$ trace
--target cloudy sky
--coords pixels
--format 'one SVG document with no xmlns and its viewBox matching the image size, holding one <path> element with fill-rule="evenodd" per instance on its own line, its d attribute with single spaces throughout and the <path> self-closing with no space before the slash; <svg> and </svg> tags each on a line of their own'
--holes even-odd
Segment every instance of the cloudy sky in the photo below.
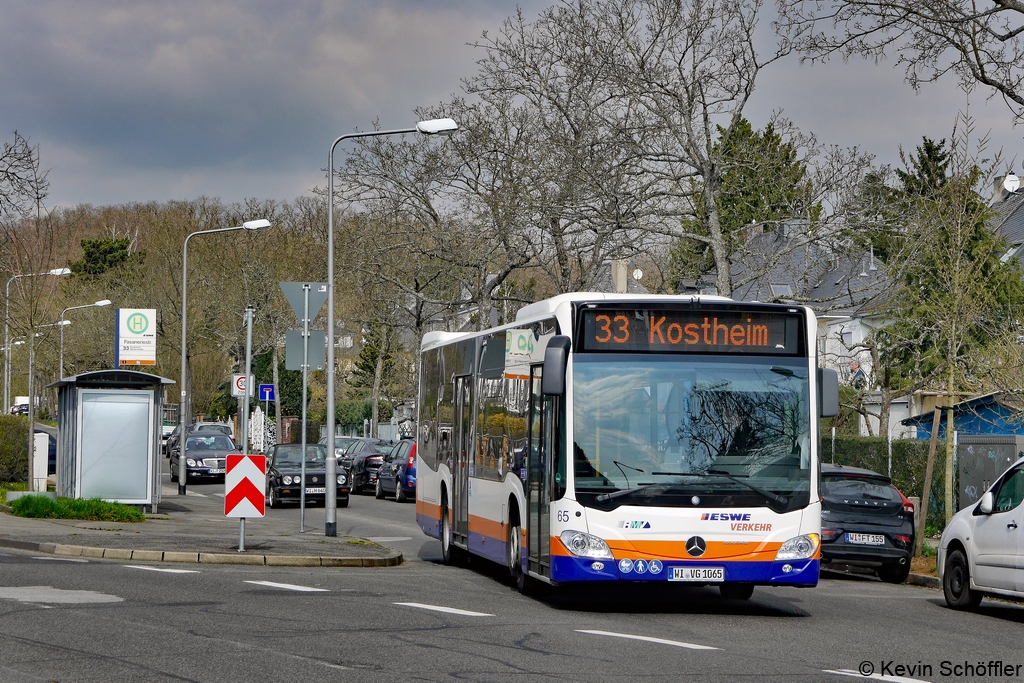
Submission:
<svg viewBox="0 0 1024 683">
<path fill-rule="evenodd" d="M 370 127 L 376 117 L 386 129 L 414 124 L 413 107 L 445 101 L 474 70 L 479 51 L 465 45 L 486 30 L 496 30 L 515 5 L 494 0 L 319 0 L 176 0 L 172 2 L 93 0 L 4 2 L 0 29 L 0 131 L 6 141 L 15 128 L 41 146 L 44 165 L 51 169 L 51 205 L 100 204 L 213 196 L 232 202 L 247 197 L 291 199 L 322 183 L 328 145 L 339 134 Z M 898 162 L 898 146 L 914 147 L 922 136 L 947 137 L 956 113 L 969 103 L 952 79 L 912 92 L 892 65 L 857 62 L 807 66 L 790 57 L 764 71 L 747 115 L 759 127 L 776 108 L 825 143 L 860 147 L 888 163 Z M 1020 170 L 1024 146 L 1003 103 L 977 91 L 969 100 L 978 127 Z M 519 5 L 532 17 L 552 0 L 523 0 Z"/>
</svg>

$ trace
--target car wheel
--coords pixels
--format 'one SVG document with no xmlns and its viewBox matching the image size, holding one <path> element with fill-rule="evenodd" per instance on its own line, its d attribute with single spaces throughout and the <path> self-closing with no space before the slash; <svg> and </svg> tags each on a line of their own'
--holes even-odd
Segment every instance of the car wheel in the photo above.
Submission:
<svg viewBox="0 0 1024 683">
<path fill-rule="evenodd" d="M 748 600 L 752 596 L 754 589 L 754 585 L 750 583 L 724 583 L 719 586 L 721 595 L 724 599 L 741 600 Z"/>
<path fill-rule="evenodd" d="M 275 495 L 273 487 L 269 488 L 268 502 L 269 508 L 276 509 L 280 507 L 280 502 Z"/>
<path fill-rule="evenodd" d="M 407 500 L 407 496 L 404 490 L 400 479 L 395 479 L 395 502 L 399 503 L 403 503 Z"/>
<path fill-rule="evenodd" d="M 385 493 L 383 489 L 382 482 L 381 478 L 378 477 L 374 488 L 375 498 L 379 499 L 383 499 L 385 497 Z"/>
<path fill-rule="evenodd" d="M 888 583 L 901 584 L 905 582 L 909 575 L 910 571 L 910 564 L 909 563 L 902 565 L 885 565 L 879 568 L 877 573 L 881 580 Z"/>
<path fill-rule="evenodd" d="M 968 560 L 962 550 L 956 549 L 949 553 L 945 565 L 943 576 L 943 592 L 947 604 L 954 609 L 972 609 L 978 606 L 983 598 L 982 594 L 970 588 L 970 577 Z"/>
<path fill-rule="evenodd" d="M 175 471 L 173 467 L 169 467 L 170 474 L 170 478 L 171 482 L 178 482 L 179 478 Z"/>
</svg>

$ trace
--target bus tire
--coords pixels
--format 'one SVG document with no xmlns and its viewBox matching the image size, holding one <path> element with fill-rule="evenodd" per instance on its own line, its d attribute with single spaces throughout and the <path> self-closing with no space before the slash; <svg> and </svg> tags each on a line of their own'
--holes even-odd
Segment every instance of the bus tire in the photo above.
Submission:
<svg viewBox="0 0 1024 683">
<path fill-rule="evenodd" d="M 525 594 L 527 593 L 527 584 L 528 578 L 522 567 L 522 532 L 521 523 L 517 507 L 511 507 L 507 536 L 507 543 L 506 562 L 513 582 L 519 592 Z"/>
<path fill-rule="evenodd" d="M 751 583 L 724 583 L 719 586 L 721 595 L 724 599 L 743 600 L 747 600 L 751 598 L 755 586 Z"/>
<path fill-rule="evenodd" d="M 452 544 L 451 524 L 449 512 L 447 493 L 443 489 L 441 497 L 441 503 L 440 512 L 441 516 L 440 525 L 440 536 L 442 552 L 442 562 L 446 565 L 451 565 L 455 564 L 455 556 Z"/>
</svg>

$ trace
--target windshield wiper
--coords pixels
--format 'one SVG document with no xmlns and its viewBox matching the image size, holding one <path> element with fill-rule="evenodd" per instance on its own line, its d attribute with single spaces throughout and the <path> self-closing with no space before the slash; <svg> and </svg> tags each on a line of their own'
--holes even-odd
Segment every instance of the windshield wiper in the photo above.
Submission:
<svg viewBox="0 0 1024 683">
<path fill-rule="evenodd" d="M 624 489 L 610 493 L 598 495 L 594 500 L 598 502 L 603 502 L 628 495 L 656 488 L 669 486 L 670 484 L 652 483 L 633 489 Z"/>
<path fill-rule="evenodd" d="M 788 502 L 788 498 L 760 488 L 729 473 L 722 470 L 713 469 L 706 470 L 707 474 L 722 476 L 734 482 L 744 486 L 755 492 L 779 503 L 784 505 Z"/>
<path fill-rule="evenodd" d="M 627 488 L 629 487 L 628 474 L 627 476 L 623 468 L 630 469 L 640 473 L 644 473 L 643 469 L 636 468 L 624 463 L 622 463 L 616 460 L 612 460 L 613 464 L 618 468 L 623 475 L 626 481 Z"/>
</svg>

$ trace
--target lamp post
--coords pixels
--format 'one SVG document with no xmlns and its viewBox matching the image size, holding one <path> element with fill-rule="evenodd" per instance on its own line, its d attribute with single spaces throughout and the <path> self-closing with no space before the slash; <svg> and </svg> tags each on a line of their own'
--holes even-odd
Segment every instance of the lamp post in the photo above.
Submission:
<svg viewBox="0 0 1024 683">
<path fill-rule="evenodd" d="M 327 484 L 325 496 L 325 536 L 332 537 L 337 535 L 336 512 L 337 507 L 336 494 L 337 462 L 335 455 L 335 345 L 334 296 L 334 237 L 333 214 L 334 176 L 334 151 L 339 143 L 347 139 L 416 133 L 431 135 L 449 135 L 458 130 L 458 124 L 450 118 L 419 121 L 414 128 L 344 134 L 333 141 L 329 151 L 328 177 L 329 176 L 327 253 L 327 288 L 328 292 L 327 309 L 327 372 L 326 419 L 327 441 L 326 478 Z"/>
<path fill-rule="evenodd" d="M 179 472 L 178 495 L 186 495 L 187 473 L 187 467 L 184 456 L 186 439 L 185 428 L 190 415 L 186 415 L 186 407 L 190 398 L 187 380 L 187 251 L 189 240 L 196 235 L 201 235 L 241 230 L 248 230 L 253 231 L 271 227 L 271 223 L 266 218 L 246 222 L 239 226 L 211 230 L 197 231 L 189 234 L 184 240 L 183 253 L 182 283 L 181 326 L 181 350 L 180 381 L 181 385 L 179 409 Z"/>
<path fill-rule="evenodd" d="M 61 321 L 70 324 L 70 321 L 65 321 L 66 312 L 73 310 L 95 307 L 103 307 L 111 305 L 112 302 L 108 299 L 103 299 L 90 304 L 68 307 L 62 310 Z M 60 378 L 62 379 L 64 375 L 64 327 L 67 325 L 61 325 L 60 330 L 60 340 L 59 363 Z"/>
<path fill-rule="evenodd" d="M 57 268 L 41 273 L 30 273 L 13 275 L 6 283 L 5 295 L 4 338 L 5 359 L 4 366 L 4 385 L 3 408 L 5 414 L 10 411 L 10 377 L 11 367 L 9 359 L 10 345 L 9 329 L 10 315 L 9 311 L 10 295 L 10 285 L 16 279 L 37 276 L 65 276 L 71 274 L 71 270 L 67 268 Z"/>
</svg>

